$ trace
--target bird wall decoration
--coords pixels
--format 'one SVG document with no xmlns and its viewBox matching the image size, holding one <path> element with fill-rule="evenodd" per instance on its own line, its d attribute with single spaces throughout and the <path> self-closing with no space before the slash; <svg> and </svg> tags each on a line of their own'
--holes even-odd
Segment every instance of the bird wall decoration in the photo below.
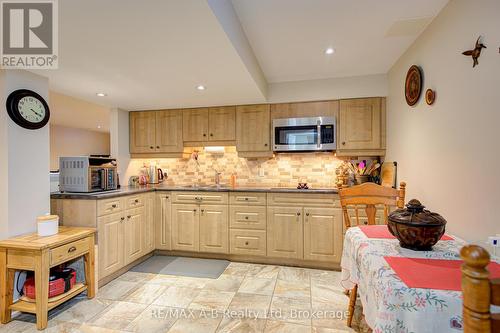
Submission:
<svg viewBox="0 0 500 333">
<path fill-rule="evenodd" d="M 462 54 L 466 56 L 471 56 L 473 60 L 473 69 L 477 64 L 478 66 L 478 59 L 480 56 L 482 48 L 487 48 L 484 44 L 480 42 L 480 40 L 481 36 L 479 36 L 476 42 L 475 47 L 474 49 L 466 51 L 465 50 Z"/>
</svg>

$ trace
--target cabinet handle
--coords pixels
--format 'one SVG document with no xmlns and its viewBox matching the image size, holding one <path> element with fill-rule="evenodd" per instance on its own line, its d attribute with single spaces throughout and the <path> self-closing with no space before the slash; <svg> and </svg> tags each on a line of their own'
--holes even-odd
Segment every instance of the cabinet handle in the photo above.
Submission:
<svg viewBox="0 0 500 333">
<path fill-rule="evenodd" d="M 121 221 L 125 220 L 125 217 L 121 217 Z"/>
<path fill-rule="evenodd" d="M 245 245 L 249 245 L 249 242 L 247 241 L 246 240 Z"/>
<path fill-rule="evenodd" d="M 245 219 L 248 220 L 250 218 L 247 216 L 245 216 Z"/>
<path fill-rule="evenodd" d="M 156 146 L 157 149 L 160 149 L 160 146 Z"/>
<path fill-rule="evenodd" d="M 366 221 L 363 223 L 366 225 L 369 223 Z"/>
<path fill-rule="evenodd" d="M 203 136 L 206 137 L 207 136 L 204 132 Z"/>
<path fill-rule="evenodd" d="M 139 200 L 137 199 L 135 199 L 135 203 L 139 203 Z"/>
<path fill-rule="evenodd" d="M 342 145 L 345 145 L 347 143 L 344 141 L 343 140 Z"/>
<path fill-rule="evenodd" d="M 298 211 L 296 215 L 299 216 L 302 214 L 299 212 Z"/>
<path fill-rule="evenodd" d="M 150 149 L 154 149 L 154 146 L 150 146 Z"/>
<path fill-rule="evenodd" d="M 169 199 L 169 196 L 165 196 L 166 199 Z"/>
<path fill-rule="evenodd" d="M 213 133 L 210 133 L 210 136 L 213 137 Z"/>
<path fill-rule="evenodd" d="M 127 219 L 130 219 L 131 217 L 131 215 L 129 215 L 128 214 Z"/>
<path fill-rule="evenodd" d="M 204 209 L 201 209 L 201 210 L 202 215 L 205 211 Z"/>
<path fill-rule="evenodd" d="M 248 198 L 244 198 L 245 201 L 248 201 L 250 199 Z"/>
<path fill-rule="evenodd" d="M 196 213 L 197 211 L 197 209 L 193 209 L 193 212 Z"/>
<path fill-rule="evenodd" d="M 307 216 L 311 215 L 307 212 L 306 215 Z"/>
<path fill-rule="evenodd" d="M 110 207 L 115 208 L 118 206 L 116 204 L 111 204 L 113 205 Z"/>
<path fill-rule="evenodd" d="M 263 145 L 267 147 L 269 145 L 266 143 Z"/>
<path fill-rule="evenodd" d="M 68 249 L 68 253 L 72 253 L 72 252 L 76 251 L 76 247 L 74 246 L 73 246 Z"/>
</svg>

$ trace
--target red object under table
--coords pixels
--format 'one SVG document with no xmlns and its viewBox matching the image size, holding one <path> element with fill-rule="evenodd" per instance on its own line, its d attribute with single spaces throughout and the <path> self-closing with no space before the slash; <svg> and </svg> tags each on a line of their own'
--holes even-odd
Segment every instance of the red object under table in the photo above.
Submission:
<svg viewBox="0 0 500 333">
<path fill-rule="evenodd" d="M 389 230 L 387 225 L 368 225 L 364 226 L 359 226 L 360 230 L 369 238 L 380 239 L 395 239 L 396 237 L 391 234 Z M 454 239 L 446 234 L 442 236 L 440 240 L 452 240 Z"/>
<path fill-rule="evenodd" d="M 461 291 L 461 270 L 462 260 L 425 259 L 421 258 L 391 257 L 383 257 L 389 265 L 396 273 L 401 280 L 410 288 L 418 288 Z M 487 267 L 490 273 L 490 279 L 500 278 L 500 264 L 494 263 L 490 263 Z"/>
</svg>

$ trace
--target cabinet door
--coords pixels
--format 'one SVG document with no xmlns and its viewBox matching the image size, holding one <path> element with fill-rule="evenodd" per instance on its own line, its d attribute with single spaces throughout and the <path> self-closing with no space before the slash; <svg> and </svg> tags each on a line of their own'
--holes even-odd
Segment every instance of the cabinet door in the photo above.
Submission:
<svg viewBox="0 0 500 333">
<path fill-rule="evenodd" d="M 183 152 L 182 111 L 180 110 L 165 110 L 165 111 L 156 111 L 156 152 Z"/>
<path fill-rule="evenodd" d="M 155 212 L 155 193 L 149 193 L 143 195 L 144 202 L 145 216 L 142 226 L 142 232 L 144 236 L 144 248 L 143 255 L 152 252 L 155 248 L 155 241 L 154 237 L 155 233 L 154 227 L 155 225 L 154 221 L 155 217 L 154 218 Z"/>
<path fill-rule="evenodd" d="M 291 208 L 287 207 L 268 207 L 267 228 L 267 255 L 271 257 L 279 257 L 299 259 L 303 259 L 303 226 L 302 207 Z"/>
<path fill-rule="evenodd" d="M 171 222 L 172 218 L 171 209 L 171 196 L 170 192 L 161 192 L 157 194 L 156 201 L 157 205 L 155 221 L 156 239 L 156 248 L 164 250 L 171 250 Z"/>
<path fill-rule="evenodd" d="M 209 141 L 232 141 L 236 140 L 236 115 L 234 106 L 228 106 L 230 107 L 225 107 L 209 108 Z"/>
<path fill-rule="evenodd" d="M 107 276 L 116 271 L 124 266 L 124 250 L 123 217 L 122 213 L 116 213 L 107 216 L 99 217 L 97 221 L 98 225 L 98 235 L 99 239 L 98 244 L 98 262 L 99 266 L 98 270 L 99 280 Z"/>
<path fill-rule="evenodd" d="M 208 141 L 208 108 L 199 108 L 197 109 L 188 109 L 182 111 L 183 121 L 183 141 L 188 142 L 197 142 Z"/>
<path fill-rule="evenodd" d="M 149 112 L 129 112 L 130 128 L 130 153 L 146 153 L 155 152 L 156 148 L 156 112 L 147 111 Z"/>
<path fill-rule="evenodd" d="M 229 238 L 228 231 L 228 205 L 221 206 L 217 205 L 200 205 L 200 252 L 225 253 L 229 253 L 228 238 Z"/>
<path fill-rule="evenodd" d="M 199 252 L 199 205 L 195 204 L 174 204 L 172 207 L 172 249 L 176 250 Z"/>
<path fill-rule="evenodd" d="M 142 226 L 144 222 L 145 218 L 144 207 L 140 207 L 142 208 L 138 208 L 125 211 L 125 219 L 124 226 L 125 242 L 124 246 L 125 250 L 125 265 L 126 265 L 140 258 L 144 253 L 143 249 L 144 249 L 143 243 L 144 243 L 143 229 Z"/>
<path fill-rule="evenodd" d="M 304 208 L 304 259 L 309 260 L 340 262 L 342 250 L 343 229 L 342 226 L 342 210 L 338 208 Z"/>
<path fill-rule="evenodd" d="M 340 100 L 339 139 L 338 150 L 361 149 L 382 149 L 381 138 L 382 111 L 381 104 L 381 98 L 364 98 L 366 99 Z"/>
<path fill-rule="evenodd" d="M 269 151 L 270 147 L 270 105 L 248 105 L 246 106 L 238 106 L 236 112 L 236 145 L 238 151 L 247 152 L 252 152 Z"/>
</svg>

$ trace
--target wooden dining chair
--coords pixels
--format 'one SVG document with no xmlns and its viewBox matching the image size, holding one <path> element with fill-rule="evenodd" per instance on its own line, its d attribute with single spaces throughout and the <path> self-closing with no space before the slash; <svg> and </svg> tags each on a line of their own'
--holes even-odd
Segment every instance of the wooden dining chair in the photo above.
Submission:
<svg viewBox="0 0 500 333">
<path fill-rule="evenodd" d="M 406 183 L 401 181 L 399 190 L 389 187 L 378 185 L 374 183 L 367 183 L 347 188 L 340 188 L 339 191 L 340 200 L 343 212 L 343 218 L 346 229 L 353 226 L 366 225 L 373 225 L 377 224 L 377 208 L 383 209 L 382 223 L 387 225 L 387 217 L 391 210 L 397 208 L 403 208 L 405 201 Z M 348 291 L 349 302 L 347 322 L 347 326 L 351 327 L 357 296 L 357 285 L 355 285 L 352 290 Z"/>
<path fill-rule="evenodd" d="M 463 310 L 463 317 L 464 333 L 489 333 L 500 332 L 500 314 L 490 314 L 490 305 L 500 306 L 500 279 L 489 280 L 489 273 L 486 268 L 490 261 L 490 257 L 487 251 L 480 246 L 472 245 L 468 245 L 461 248 L 460 255 L 464 262 L 461 268 L 462 274 Z"/>
</svg>

